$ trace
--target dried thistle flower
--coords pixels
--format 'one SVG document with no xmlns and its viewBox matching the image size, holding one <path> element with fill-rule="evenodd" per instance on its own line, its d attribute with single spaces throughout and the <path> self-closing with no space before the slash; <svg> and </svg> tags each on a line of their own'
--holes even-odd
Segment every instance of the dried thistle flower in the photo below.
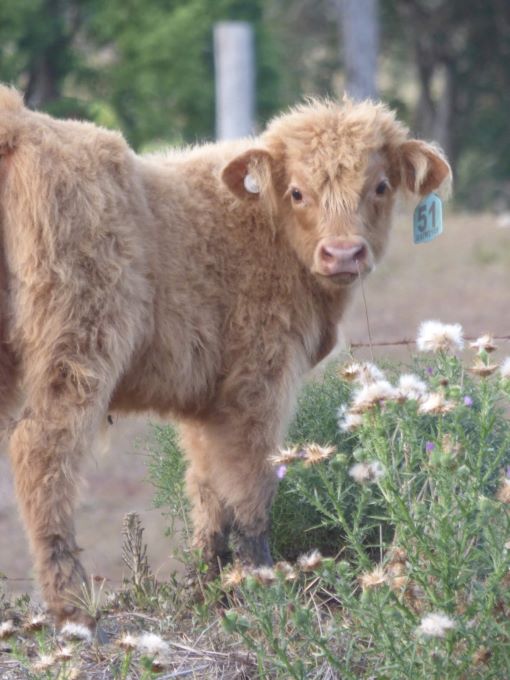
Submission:
<svg viewBox="0 0 510 680">
<path fill-rule="evenodd" d="M 378 587 L 387 583 L 387 576 L 382 566 L 378 565 L 371 572 L 367 572 L 362 574 L 357 578 L 363 590 L 369 590 Z"/>
<path fill-rule="evenodd" d="M 305 446 L 305 456 L 304 461 L 306 466 L 312 465 L 327 459 L 333 454 L 336 450 L 334 446 L 321 446 L 317 444 L 313 443 Z"/>
<path fill-rule="evenodd" d="M 15 633 L 16 628 L 15 628 L 13 620 L 10 619 L 5 621 L 0 624 L 0 640 L 7 638 L 11 636 Z"/>
<path fill-rule="evenodd" d="M 169 653 L 169 645 L 161 637 L 153 633 L 144 633 L 137 638 L 137 647 L 149 655 L 154 656 Z"/>
<path fill-rule="evenodd" d="M 407 587 L 409 580 L 408 576 L 403 575 L 395 575 L 390 579 L 389 584 L 392 590 L 396 592 L 400 592 L 404 591 Z"/>
<path fill-rule="evenodd" d="M 394 563 L 401 563 L 405 564 L 408 559 L 408 555 L 406 550 L 398 546 L 394 546 L 391 550 L 389 563 L 393 564 Z"/>
<path fill-rule="evenodd" d="M 445 352 L 451 352 L 460 351 L 464 348 L 463 330 L 460 324 L 444 324 L 438 321 L 430 320 L 422 323 L 419 328 L 416 342 L 418 351 Z"/>
<path fill-rule="evenodd" d="M 270 457 L 270 461 L 274 466 L 287 465 L 298 460 L 302 459 L 303 455 L 301 450 L 296 446 L 286 448 L 280 448 L 276 454 Z"/>
<path fill-rule="evenodd" d="M 362 385 L 366 386 L 379 381 L 384 380 L 384 373 L 374 364 L 369 362 L 357 363 L 359 362 L 354 362 L 340 369 L 340 376 L 344 379 L 351 382 L 357 382 Z"/>
<path fill-rule="evenodd" d="M 231 567 L 222 571 L 221 575 L 221 579 L 222 587 L 226 589 L 232 589 L 238 587 L 244 580 L 246 576 L 245 570 L 243 566 L 240 562 L 236 562 Z"/>
<path fill-rule="evenodd" d="M 130 633 L 124 633 L 122 637 L 116 640 L 115 644 L 123 649 L 127 651 L 136 649 L 138 645 L 138 637 Z"/>
<path fill-rule="evenodd" d="M 92 634 L 90 629 L 86 626 L 82 624 L 73 622 L 66 622 L 61 630 L 61 634 L 64 639 L 73 640 L 78 640 L 82 641 L 91 642 L 92 640 Z"/>
<path fill-rule="evenodd" d="M 484 646 L 482 646 L 477 649 L 473 655 L 473 663 L 475 666 L 485 664 L 488 662 L 492 655 L 491 650 Z"/>
<path fill-rule="evenodd" d="M 444 637 L 448 630 L 453 630 L 456 626 L 456 622 L 446 615 L 437 611 L 436 613 L 430 613 L 422 617 L 420 624 L 417 629 L 417 632 L 428 637 Z"/>
<path fill-rule="evenodd" d="M 408 578 L 403 591 L 403 595 L 406 602 L 411 609 L 417 613 L 421 613 L 425 607 L 426 603 L 425 594 L 423 588 L 415 582 Z"/>
<path fill-rule="evenodd" d="M 417 401 L 424 397 L 427 393 L 427 385 L 423 381 L 413 374 L 404 374 L 400 376 L 399 383 L 397 387 L 399 393 L 403 398 Z"/>
<path fill-rule="evenodd" d="M 55 658 L 57 661 L 61 661 L 65 662 L 71 660 L 73 656 L 74 651 L 72 646 L 68 645 L 60 648 L 55 654 Z"/>
<path fill-rule="evenodd" d="M 49 654 L 41 655 L 37 662 L 33 663 L 33 670 L 37 672 L 44 672 L 48 670 L 56 664 L 56 660 L 54 656 Z"/>
<path fill-rule="evenodd" d="M 271 567 L 264 566 L 256 568 L 251 571 L 252 576 L 254 577 L 256 581 L 262 585 L 271 585 L 276 579 L 276 575 L 274 570 Z"/>
<path fill-rule="evenodd" d="M 36 614 L 31 616 L 29 620 L 25 623 L 23 627 L 25 631 L 29 632 L 33 632 L 41 630 L 43 626 L 47 625 L 47 620 L 45 614 Z"/>
<path fill-rule="evenodd" d="M 361 414 L 386 401 L 396 400 L 399 396 L 398 392 L 387 380 L 381 380 L 361 388 L 355 393 L 350 412 L 354 414 Z"/>
<path fill-rule="evenodd" d="M 289 581 L 297 579 L 297 574 L 295 570 L 292 565 L 285 561 L 281 561 L 277 562 L 274 568 L 275 572 L 284 576 L 284 580 Z"/>
<path fill-rule="evenodd" d="M 494 340 L 492 335 L 488 334 L 484 334 L 476 339 L 476 340 L 470 343 L 470 348 L 477 349 L 479 353 L 484 352 L 491 353 L 497 349 L 497 345 L 494 344 Z"/>
<path fill-rule="evenodd" d="M 344 432 L 351 432 L 355 430 L 361 426 L 363 422 L 363 418 L 361 414 L 358 414 L 349 412 L 344 408 L 340 408 L 337 413 L 338 413 L 338 425 L 340 430 Z"/>
<path fill-rule="evenodd" d="M 339 373 L 340 377 L 349 382 L 352 382 L 358 379 L 359 374 L 361 369 L 361 364 L 357 362 L 353 362 L 344 366 L 339 369 Z"/>
<path fill-rule="evenodd" d="M 323 557 L 319 550 L 314 550 L 307 554 L 302 555 L 298 558 L 297 562 L 300 569 L 305 572 L 309 572 L 313 571 L 321 566 L 323 561 Z"/>
<path fill-rule="evenodd" d="M 385 569 L 388 576 L 393 578 L 402 576 L 406 571 L 406 566 L 405 562 L 395 561 L 397 562 L 391 562 L 386 565 Z"/>
<path fill-rule="evenodd" d="M 473 365 L 467 369 L 471 373 L 480 377 L 487 377 L 494 373 L 498 369 L 498 364 L 486 364 L 478 359 Z"/>
<path fill-rule="evenodd" d="M 455 408 L 455 404 L 451 401 L 445 399 L 444 395 L 438 392 L 430 394 L 421 401 L 418 411 L 422 414 L 444 414 L 450 412 Z"/>
<path fill-rule="evenodd" d="M 384 476 L 385 472 L 384 466 L 378 461 L 374 461 L 367 463 L 357 463 L 349 469 L 349 474 L 357 483 L 376 482 Z"/>
</svg>

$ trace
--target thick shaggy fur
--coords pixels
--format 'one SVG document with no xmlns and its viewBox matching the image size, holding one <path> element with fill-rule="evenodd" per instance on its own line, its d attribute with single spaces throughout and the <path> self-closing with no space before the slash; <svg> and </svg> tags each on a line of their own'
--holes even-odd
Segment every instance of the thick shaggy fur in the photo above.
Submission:
<svg viewBox="0 0 510 680">
<path fill-rule="evenodd" d="M 120 135 L 82 122 L 56 120 L 24 108 L 17 91 L 0 87 L 1 332 L 0 359 L 0 415 L 10 436 L 10 451 L 19 502 L 46 601 L 59 620 L 84 617 L 69 599 L 85 579 L 74 536 L 73 509 L 78 465 L 106 412 L 151 410 L 179 419 L 189 461 L 188 484 L 193 506 L 195 542 L 212 566 L 229 551 L 229 536 L 240 559 L 257 564 L 271 561 L 267 544 L 268 512 L 275 487 L 275 476 L 268 459 L 282 441 L 301 377 L 334 347 L 337 324 L 352 292 L 352 277 L 326 277 L 317 272 L 317 247 L 330 238 L 359 238 L 366 246 L 366 272 L 381 255 L 387 238 L 395 194 L 399 187 L 422 195 L 449 181 L 450 168 L 437 149 L 407 137 L 407 131 L 383 105 L 310 102 L 273 121 L 260 138 L 204 146 L 182 151 L 144 157 L 134 155 Z M 261 188 L 257 194 L 247 192 L 243 182 L 248 172 Z M 383 196 L 375 192 L 382 179 L 388 184 Z M 299 203 L 292 198 L 293 187 L 303 192 Z"/>
</svg>

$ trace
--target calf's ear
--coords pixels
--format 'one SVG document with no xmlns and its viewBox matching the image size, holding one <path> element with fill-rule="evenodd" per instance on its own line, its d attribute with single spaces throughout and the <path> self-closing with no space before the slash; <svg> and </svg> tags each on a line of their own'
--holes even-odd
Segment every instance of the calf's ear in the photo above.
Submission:
<svg viewBox="0 0 510 680">
<path fill-rule="evenodd" d="M 234 195 L 241 199 L 245 199 L 258 200 L 262 194 L 268 189 L 272 179 L 272 164 L 273 160 L 269 152 L 263 149 L 250 149 L 233 159 L 223 170 L 221 176 L 222 180 Z"/>
<path fill-rule="evenodd" d="M 413 193 L 423 196 L 440 189 L 442 193 L 448 194 L 450 189 L 452 176 L 451 168 L 441 150 L 437 147 L 419 140 L 410 140 L 403 143 L 400 148 L 401 168 L 403 183 L 406 188 Z"/>
</svg>

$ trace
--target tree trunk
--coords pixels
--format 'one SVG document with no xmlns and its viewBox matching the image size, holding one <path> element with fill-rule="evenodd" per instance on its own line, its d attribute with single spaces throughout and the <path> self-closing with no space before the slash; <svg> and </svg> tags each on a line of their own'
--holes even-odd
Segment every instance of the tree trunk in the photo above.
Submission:
<svg viewBox="0 0 510 680">
<path fill-rule="evenodd" d="M 360 100 L 368 98 L 376 99 L 378 95 L 376 80 L 377 72 L 377 62 L 379 47 L 379 31 L 378 0 L 333 0 L 336 11 L 340 38 L 343 50 L 346 78 L 346 91 L 353 99 Z"/>
</svg>

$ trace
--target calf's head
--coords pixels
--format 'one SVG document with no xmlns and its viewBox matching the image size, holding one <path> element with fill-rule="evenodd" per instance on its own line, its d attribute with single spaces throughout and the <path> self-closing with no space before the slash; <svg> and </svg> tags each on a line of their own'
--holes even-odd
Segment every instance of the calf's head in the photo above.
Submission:
<svg viewBox="0 0 510 680">
<path fill-rule="evenodd" d="M 223 170 L 222 180 L 240 200 L 261 202 L 278 229 L 283 229 L 298 258 L 325 287 L 348 285 L 371 270 L 382 254 L 388 237 L 396 195 L 400 191 L 423 196 L 435 190 L 448 188 L 451 178 L 450 167 L 439 149 L 422 141 L 408 139 L 408 131 L 384 105 L 368 102 L 339 104 L 312 101 L 272 121 L 260 139 L 260 144 L 233 159 Z"/>
</svg>

